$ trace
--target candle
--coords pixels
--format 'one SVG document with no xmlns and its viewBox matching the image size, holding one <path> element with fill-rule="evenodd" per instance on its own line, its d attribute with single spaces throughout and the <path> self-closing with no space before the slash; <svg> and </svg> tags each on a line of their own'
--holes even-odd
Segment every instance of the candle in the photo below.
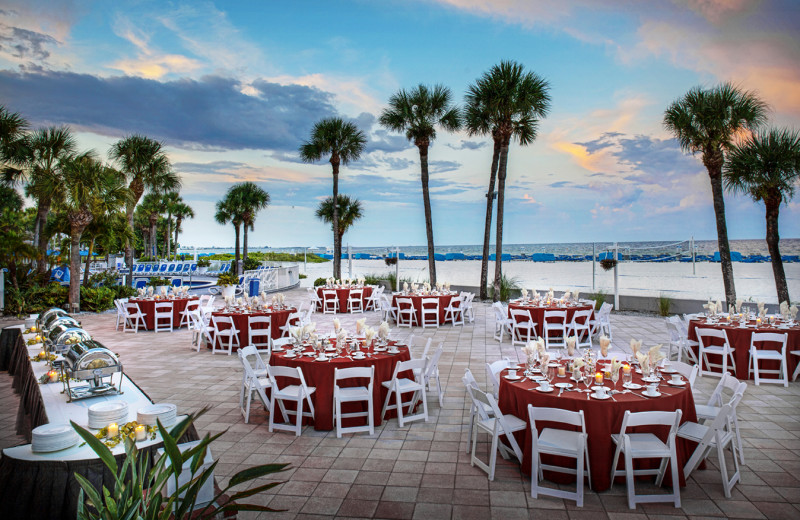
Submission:
<svg viewBox="0 0 800 520">
<path fill-rule="evenodd" d="M 630 374 L 631 370 L 631 366 L 626 364 L 624 365 L 623 366 L 623 373 L 626 374 Z"/>
<path fill-rule="evenodd" d="M 135 429 L 135 435 L 136 441 L 142 441 L 146 440 L 146 437 L 147 433 L 144 425 L 137 425 Z"/>
<path fill-rule="evenodd" d="M 601 372 L 597 372 L 595 376 L 595 380 L 596 384 L 601 385 L 603 384 L 603 373 Z"/>
<path fill-rule="evenodd" d="M 558 369 L 558 376 L 560 377 L 564 377 L 566 374 L 566 368 L 563 366 L 559 366 Z"/>
<path fill-rule="evenodd" d="M 45 359 L 46 355 L 46 352 L 44 351 L 40 351 L 38 355 L 39 359 Z"/>
<path fill-rule="evenodd" d="M 53 370 L 52 370 L 48 372 L 49 380 L 51 382 L 56 382 L 58 379 L 58 375 L 57 371 Z"/>
<path fill-rule="evenodd" d="M 114 438 L 114 437 L 118 436 L 119 432 L 119 427 L 118 427 L 117 423 L 110 423 L 107 428 L 107 438 L 110 439 Z"/>
</svg>

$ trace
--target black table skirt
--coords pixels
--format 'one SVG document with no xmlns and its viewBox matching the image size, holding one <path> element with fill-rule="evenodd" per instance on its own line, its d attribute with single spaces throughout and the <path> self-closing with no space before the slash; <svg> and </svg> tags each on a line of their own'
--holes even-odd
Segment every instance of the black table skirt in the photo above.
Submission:
<svg viewBox="0 0 800 520">
<path fill-rule="evenodd" d="M 4 520 L 55 519 L 76 519 L 80 487 L 73 474 L 78 473 L 86 477 L 99 491 L 104 486 L 111 490 L 114 485 L 114 477 L 99 458 L 74 461 L 31 461 L 15 459 L 3 454 L 0 463 L 0 515 Z M 14 389 L 20 393 L 20 403 L 17 420 L 17 432 L 30 440 L 32 429 L 48 422 L 37 380 L 33 373 L 20 329 L 3 329 L 0 339 L 0 357 L 5 357 L 5 349 L 11 350 L 7 367 L 10 375 L 14 376 Z M 149 462 L 153 462 L 156 452 L 163 444 L 159 443 L 140 450 L 140 454 L 149 458 Z M 193 424 L 181 439 L 181 443 L 199 440 L 199 436 Z M 123 464 L 125 453 L 115 456 L 119 465 Z"/>
</svg>

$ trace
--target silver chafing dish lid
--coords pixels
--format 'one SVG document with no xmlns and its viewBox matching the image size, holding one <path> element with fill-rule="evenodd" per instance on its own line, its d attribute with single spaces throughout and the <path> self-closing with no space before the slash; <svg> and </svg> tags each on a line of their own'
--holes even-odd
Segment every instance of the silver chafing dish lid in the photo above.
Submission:
<svg viewBox="0 0 800 520">
<path fill-rule="evenodd" d="M 111 351 L 95 340 L 87 340 L 72 345 L 63 355 L 65 364 L 74 372 L 76 371 L 89 370 L 120 366 L 119 360 Z"/>
<path fill-rule="evenodd" d="M 40 326 L 45 327 L 51 323 L 56 319 L 63 316 L 68 316 L 68 313 L 62 309 L 58 308 L 52 308 L 39 315 L 38 320 Z"/>
<path fill-rule="evenodd" d="M 43 327 L 42 333 L 45 338 L 50 339 L 57 333 L 60 333 L 69 328 L 80 328 L 80 324 L 73 318 L 69 316 L 61 316 L 54 320 L 47 326 Z"/>
<path fill-rule="evenodd" d="M 68 345 L 67 341 L 71 341 L 69 344 L 90 340 L 92 339 L 90 335 L 84 329 L 75 327 L 70 327 L 66 325 L 58 325 L 50 334 L 50 339 L 54 345 Z"/>
</svg>

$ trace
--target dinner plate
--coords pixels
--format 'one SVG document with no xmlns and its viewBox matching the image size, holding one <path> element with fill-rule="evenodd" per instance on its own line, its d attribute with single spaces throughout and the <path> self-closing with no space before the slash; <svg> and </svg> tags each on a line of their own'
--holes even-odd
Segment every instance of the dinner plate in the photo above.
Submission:
<svg viewBox="0 0 800 520">
<path fill-rule="evenodd" d="M 573 385 L 569 383 L 557 383 L 554 385 L 557 389 L 558 388 L 568 389 L 573 387 Z"/>
<path fill-rule="evenodd" d="M 522 379 L 522 377 L 518 375 L 514 376 L 509 375 L 505 375 L 504 377 L 506 380 L 513 381 L 517 381 L 521 379 Z"/>
<path fill-rule="evenodd" d="M 540 387 L 536 387 L 536 390 L 540 392 L 546 393 L 550 393 L 554 391 L 554 388 L 552 387 L 545 389 L 543 387 L 539 386 Z"/>
<path fill-rule="evenodd" d="M 643 388 L 642 385 L 634 383 L 627 383 L 623 384 L 624 388 L 632 390 L 638 390 L 642 388 Z"/>
</svg>

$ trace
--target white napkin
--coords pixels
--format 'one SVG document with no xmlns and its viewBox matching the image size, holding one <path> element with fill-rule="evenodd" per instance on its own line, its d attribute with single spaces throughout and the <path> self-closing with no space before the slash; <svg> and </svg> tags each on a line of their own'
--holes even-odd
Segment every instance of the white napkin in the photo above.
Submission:
<svg viewBox="0 0 800 520">
<path fill-rule="evenodd" d="M 366 318 L 362 318 L 356 321 L 356 334 L 360 334 L 364 329 L 366 325 Z"/>
<path fill-rule="evenodd" d="M 610 344 L 610 339 L 608 338 L 604 335 L 602 335 L 599 340 L 600 350 L 602 358 L 603 357 L 607 357 Z"/>
<path fill-rule="evenodd" d="M 661 350 L 662 345 L 660 344 L 650 348 L 648 355 L 650 366 L 655 367 L 659 361 L 665 358 Z"/>
<path fill-rule="evenodd" d="M 522 287 L 521 294 L 522 298 L 525 299 L 527 298 L 528 293 L 527 289 L 523 288 Z"/>
<path fill-rule="evenodd" d="M 387 340 L 389 336 L 390 330 L 389 324 L 385 321 L 383 321 L 380 325 L 378 330 L 378 334 L 381 339 L 383 340 Z"/>
<path fill-rule="evenodd" d="M 374 330 L 370 327 L 366 327 L 365 333 L 365 337 L 367 345 L 369 346 L 375 336 L 375 330 Z"/>
<path fill-rule="evenodd" d="M 334 318 L 333 320 L 333 324 L 334 330 L 338 332 L 340 329 L 340 321 L 338 318 Z"/>
<path fill-rule="evenodd" d="M 572 337 L 567 338 L 566 342 L 568 354 L 569 356 L 573 356 L 574 355 L 576 339 L 574 336 Z"/>
<path fill-rule="evenodd" d="M 636 340 L 632 338 L 630 342 L 631 349 L 633 353 L 637 358 L 638 360 L 638 354 L 641 348 L 642 342 L 641 340 Z"/>
</svg>

